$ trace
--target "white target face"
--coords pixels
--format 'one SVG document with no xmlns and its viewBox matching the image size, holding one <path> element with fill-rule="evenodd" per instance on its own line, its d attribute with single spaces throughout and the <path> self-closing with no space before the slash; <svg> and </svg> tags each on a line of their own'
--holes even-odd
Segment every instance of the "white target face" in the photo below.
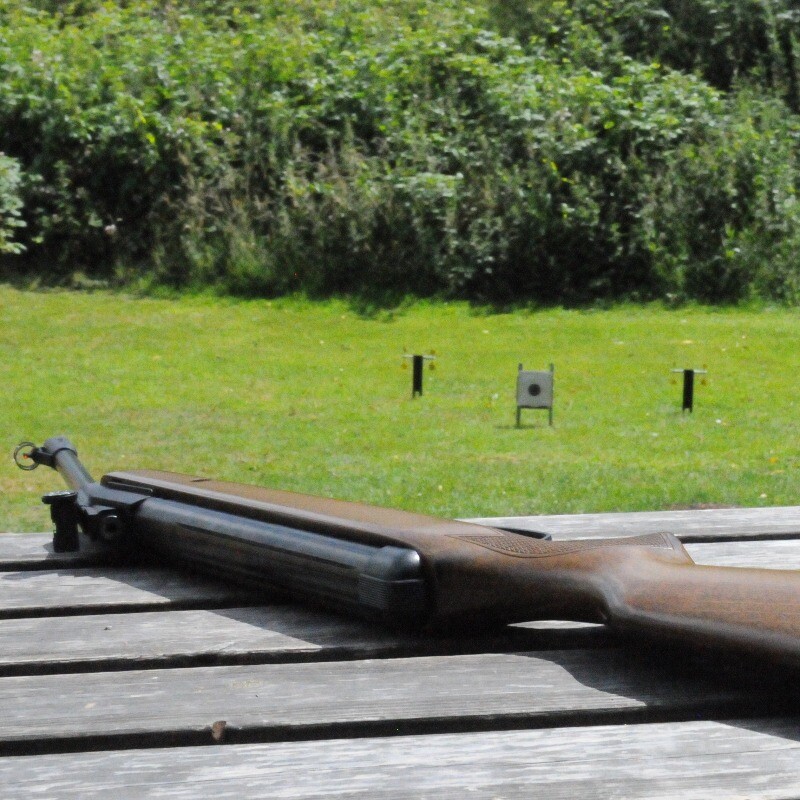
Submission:
<svg viewBox="0 0 800 800">
<path fill-rule="evenodd" d="M 517 383 L 517 406 L 523 408 L 551 408 L 553 404 L 553 373 L 548 371 L 519 371 Z"/>
</svg>

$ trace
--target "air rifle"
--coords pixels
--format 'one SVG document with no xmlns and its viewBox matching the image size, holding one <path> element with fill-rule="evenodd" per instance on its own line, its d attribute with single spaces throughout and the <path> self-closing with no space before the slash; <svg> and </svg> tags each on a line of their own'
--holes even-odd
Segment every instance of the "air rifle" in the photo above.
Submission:
<svg viewBox="0 0 800 800">
<path fill-rule="evenodd" d="M 354 503 L 151 470 L 110 472 L 97 483 L 79 461 L 75 447 L 65 437 L 53 437 L 38 447 L 29 442 L 19 445 L 13 458 L 25 470 L 43 464 L 58 470 L 70 489 L 43 496 L 55 524 L 54 550 L 99 549 L 123 559 L 142 551 L 218 576 L 394 626 L 430 628 L 552 619 L 605 623 L 621 633 L 672 639 L 694 646 L 728 648 L 800 666 L 800 571 L 698 566 L 670 532 L 631 537 L 553 542 L 537 535 Z"/>
</svg>

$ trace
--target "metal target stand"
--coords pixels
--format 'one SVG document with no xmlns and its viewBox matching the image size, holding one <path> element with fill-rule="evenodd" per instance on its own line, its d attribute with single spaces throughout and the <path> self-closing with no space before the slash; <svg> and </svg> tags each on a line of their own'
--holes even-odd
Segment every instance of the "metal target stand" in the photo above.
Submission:
<svg viewBox="0 0 800 800">
<path fill-rule="evenodd" d="M 423 394 L 423 369 L 425 361 L 433 361 L 437 357 L 433 353 L 429 355 L 406 354 L 402 357 L 405 359 L 411 359 L 412 363 L 412 391 L 411 395 L 412 399 Z"/>
<path fill-rule="evenodd" d="M 690 411 L 688 413 L 693 413 L 694 387 L 694 378 L 695 374 L 707 374 L 707 369 L 672 369 L 671 373 L 683 373 L 683 384 L 682 407 L 682 412 Z"/>
<path fill-rule="evenodd" d="M 554 372 L 554 364 L 549 364 L 549 371 L 525 371 L 521 362 L 518 367 L 517 390 L 516 427 L 521 427 L 521 409 L 548 409 L 549 425 L 553 425 Z"/>
</svg>

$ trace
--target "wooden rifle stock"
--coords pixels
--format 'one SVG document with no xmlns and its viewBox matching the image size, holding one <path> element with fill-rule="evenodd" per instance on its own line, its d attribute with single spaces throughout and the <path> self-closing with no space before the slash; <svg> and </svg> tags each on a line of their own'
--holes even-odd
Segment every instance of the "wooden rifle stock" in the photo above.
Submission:
<svg viewBox="0 0 800 800">
<path fill-rule="evenodd" d="M 391 624 L 429 628 L 453 625 L 555 619 L 604 623 L 621 632 L 675 640 L 696 647 L 728 648 L 800 666 L 800 571 L 698 566 L 672 534 L 551 542 L 520 533 L 402 511 L 156 471 L 113 472 L 94 483 L 68 440 L 58 437 L 31 451 L 30 458 L 58 469 L 73 491 L 50 501 L 58 539 L 95 547 L 98 542 L 123 554 L 142 549 L 208 572 Z"/>
</svg>

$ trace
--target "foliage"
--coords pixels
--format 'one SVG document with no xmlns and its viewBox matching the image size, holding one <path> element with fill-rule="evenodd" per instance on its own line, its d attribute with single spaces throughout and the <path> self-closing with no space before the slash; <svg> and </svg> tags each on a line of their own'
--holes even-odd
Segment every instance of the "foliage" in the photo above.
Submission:
<svg viewBox="0 0 800 800">
<path fill-rule="evenodd" d="M 685 143 L 677 150 L 669 171 L 654 190 L 652 205 L 647 211 L 656 261 L 666 284 L 673 283 L 674 290 L 705 301 L 736 300 L 749 294 L 795 302 L 800 298 L 800 266 L 795 258 L 800 246 L 800 200 L 797 194 L 797 128 L 783 126 L 780 108 L 751 97 L 742 97 L 741 113 L 735 114 L 725 129 L 711 129 L 701 143 Z"/>
<path fill-rule="evenodd" d="M 715 87 L 727 91 L 743 80 L 749 80 L 782 96 L 794 112 L 800 111 L 800 60 L 799 39 L 800 7 L 795 0 L 608 0 L 498 0 L 490 4 L 491 14 L 499 29 L 535 46 L 542 45 L 568 59 L 607 65 L 620 53 L 644 61 L 657 61 L 677 70 L 700 74 Z"/>
<path fill-rule="evenodd" d="M 20 210 L 22 206 L 22 201 L 19 195 L 19 190 L 21 177 L 18 163 L 0 152 L 0 253 L 20 253 L 24 248 L 13 240 L 16 230 L 25 225 L 20 218 Z"/>
<path fill-rule="evenodd" d="M 16 233 L 27 252 L 4 269 L 46 271 L 63 280 L 78 270 L 97 280 L 216 288 L 246 295 L 355 292 L 376 297 L 407 294 L 460 296 L 486 301 L 582 302 L 596 298 L 665 296 L 734 300 L 757 294 L 795 301 L 798 288 L 798 120 L 791 113 L 792 60 L 778 46 L 788 8 L 770 6 L 774 36 L 757 53 L 784 53 L 784 71 L 744 45 L 744 31 L 761 37 L 765 7 L 727 0 L 711 26 L 722 66 L 709 60 L 708 26 L 692 33 L 688 3 L 657 9 L 654 0 L 617 4 L 602 0 L 515 4 L 380 0 L 196 3 L 86 0 L 64 4 L 41 1 L 0 5 L 0 148 L 19 163 L 25 227 Z"/>
</svg>

